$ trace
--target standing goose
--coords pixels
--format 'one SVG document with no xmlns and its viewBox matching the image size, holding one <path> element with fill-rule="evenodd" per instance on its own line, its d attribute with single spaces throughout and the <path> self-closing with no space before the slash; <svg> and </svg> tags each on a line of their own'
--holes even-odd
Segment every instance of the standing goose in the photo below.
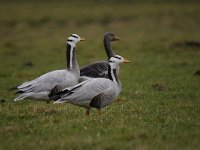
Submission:
<svg viewBox="0 0 200 150">
<path fill-rule="evenodd" d="M 81 68 L 80 73 L 81 76 L 84 76 L 96 78 L 108 78 L 108 68 L 109 64 L 108 61 L 97 61 L 99 62 L 95 62 L 91 64 L 84 66 L 86 67 Z M 108 60 L 113 56 L 115 55 L 112 49 L 111 44 L 112 41 L 120 40 L 121 39 L 112 33 L 109 32 L 104 35 L 104 41 L 103 39 L 104 45 L 104 46 L 108 59 Z M 119 71 L 119 67 L 117 67 L 117 74 Z"/>
<path fill-rule="evenodd" d="M 103 107 L 104 107 L 108 105 L 114 101 L 116 97 L 120 94 L 121 90 L 121 87 L 120 82 L 118 78 L 116 70 L 119 64 L 122 63 L 127 63 L 131 62 L 118 55 L 114 55 L 116 56 L 111 57 L 109 61 L 109 65 L 108 72 L 109 79 L 105 78 L 92 78 L 82 82 L 73 87 L 67 88 L 61 92 L 58 93 L 59 97 L 59 99 L 53 103 L 63 103 L 67 102 L 76 105 L 83 107 L 84 107 L 88 110 L 85 112 L 89 115 L 91 107 L 97 108 L 99 110 Z"/>
<path fill-rule="evenodd" d="M 21 94 L 16 98 L 13 100 L 16 101 L 28 98 L 36 100 L 44 100 L 49 101 L 49 98 L 52 93 L 58 92 L 58 89 L 62 89 L 76 85 L 80 76 L 79 66 L 76 59 L 75 54 L 76 43 L 80 41 L 83 41 L 84 39 L 80 37 L 76 34 L 72 34 L 68 39 L 66 45 L 66 50 L 67 68 L 62 70 L 57 70 L 49 72 L 31 81 L 28 81 L 23 83 L 15 88 L 16 89 L 18 90 L 16 94 Z"/>
</svg>

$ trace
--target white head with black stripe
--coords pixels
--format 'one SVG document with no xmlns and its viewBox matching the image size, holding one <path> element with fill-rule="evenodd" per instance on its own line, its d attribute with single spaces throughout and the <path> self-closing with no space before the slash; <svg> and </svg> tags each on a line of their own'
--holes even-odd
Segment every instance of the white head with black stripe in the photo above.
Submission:
<svg viewBox="0 0 200 150">
<path fill-rule="evenodd" d="M 126 59 L 121 56 L 117 55 L 112 56 L 109 60 L 109 64 L 111 67 L 112 68 L 116 68 L 119 64 L 124 63 L 130 63 L 130 61 Z"/>
<path fill-rule="evenodd" d="M 70 44 L 71 46 L 75 46 L 76 43 L 80 41 L 85 41 L 85 39 L 80 37 L 79 35 L 75 34 L 71 34 L 67 40 L 67 44 Z"/>
</svg>

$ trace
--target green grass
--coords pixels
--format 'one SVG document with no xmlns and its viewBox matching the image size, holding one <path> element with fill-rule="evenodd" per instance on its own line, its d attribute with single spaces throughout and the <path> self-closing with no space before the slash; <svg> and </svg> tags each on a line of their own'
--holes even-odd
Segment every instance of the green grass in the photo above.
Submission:
<svg viewBox="0 0 200 150">
<path fill-rule="evenodd" d="M 200 77 L 193 74 L 200 69 L 200 47 L 183 44 L 186 41 L 195 41 L 200 42 L 200 18 L 200 3 L 183 3 L 179 2 L 169 3 L 119 3 L 111 4 L 103 3 L 89 3 L 85 4 L 75 3 L 35 3 L 31 2 L 21 3 L 0 3 L 0 100 L 6 100 L 0 103 L 0 149 L 5 150 L 50 149 L 121 149 L 154 150 L 158 149 L 191 150 L 200 149 Z M 102 42 L 103 34 L 109 30 L 121 38 L 120 42 L 112 43 L 116 53 L 132 61 L 129 65 L 121 65 L 120 78 L 123 84 L 123 90 L 116 102 L 103 109 L 103 115 L 99 116 L 94 108 L 89 117 L 85 117 L 85 109 L 68 104 L 60 105 L 48 104 L 44 102 L 28 101 L 13 102 L 14 94 L 6 90 L 12 86 L 34 78 L 48 71 L 65 68 L 65 40 L 72 33 L 77 33 L 88 40 L 77 45 L 77 55 L 80 67 L 93 61 L 106 59 Z"/>
</svg>

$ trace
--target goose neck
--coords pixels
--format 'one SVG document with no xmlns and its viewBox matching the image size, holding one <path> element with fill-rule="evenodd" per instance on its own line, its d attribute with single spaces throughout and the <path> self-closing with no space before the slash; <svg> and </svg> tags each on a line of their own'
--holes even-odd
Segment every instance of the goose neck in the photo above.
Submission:
<svg viewBox="0 0 200 150">
<path fill-rule="evenodd" d="M 109 39 L 105 38 L 104 39 L 104 48 L 106 52 L 108 59 L 109 59 L 113 56 L 115 55 L 112 49 L 111 45 L 111 41 Z"/>
<path fill-rule="evenodd" d="M 66 50 L 67 48 L 66 53 L 67 65 L 67 69 L 72 70 L 76 64 L 75 49 L 76 48 L 75 44 L 67 43 L 67 45 Z"/>
<path fill-rule="evenodd" d="M 108 73 L 109 79 L 111 80 L 118 85 L 119 85 L 119 80 L 117 74 L 117 65 L 113 64 L 109 64 Z"/>
</svg>

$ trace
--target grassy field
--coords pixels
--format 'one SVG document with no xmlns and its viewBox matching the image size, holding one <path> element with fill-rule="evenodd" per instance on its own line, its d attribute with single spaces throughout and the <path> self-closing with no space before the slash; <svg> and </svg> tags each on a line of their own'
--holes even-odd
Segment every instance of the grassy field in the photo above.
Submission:
<svg viewBox="0 0 200 150">
<path fill-rule="evenodd" d="M 160 150 L 172 149 L 177 150 L 200 150 L 200 75 L 194 75 L 196 71 L 200 69 L 200 3 L 183 3 L 179 2 L 167 3 L 114 3 L 88 3 L 84 4 L 78 3 L 36 3 L 32 2 L 10 3 L 0 3 L 0 128 L 0 150 L 32 150 L 39 149 L 43 150 L 68 149 L 104 149 L 109 150 L 113 149 Z M 48 104 L 44 102 L 28 101 L 13 102 L 13 92 L 6 91 L 12 86 L 34 78 L 48 71 L 65 68 L 65 40 L 72 33 L 77 33 L 88 40 L 78 44 L 76 51 L 80 66 L 87 64 L 94 61 L 106 59 L 102 41 L 104 33 L 109 31 L 114 33 L 121 38 L 120 42 L 113 43 L 113 48 L 116 53 L 132 61 L 132 64 L 121 65 L 120 78 L 123 84 L 123 91 L 117 100 L 111 105 L 103 109 L 103 115 L 99 116 L 94 108 L 89 117 L 85 116 L 85 109 L 68 104 L 60 105 Z"/>
</svg>

